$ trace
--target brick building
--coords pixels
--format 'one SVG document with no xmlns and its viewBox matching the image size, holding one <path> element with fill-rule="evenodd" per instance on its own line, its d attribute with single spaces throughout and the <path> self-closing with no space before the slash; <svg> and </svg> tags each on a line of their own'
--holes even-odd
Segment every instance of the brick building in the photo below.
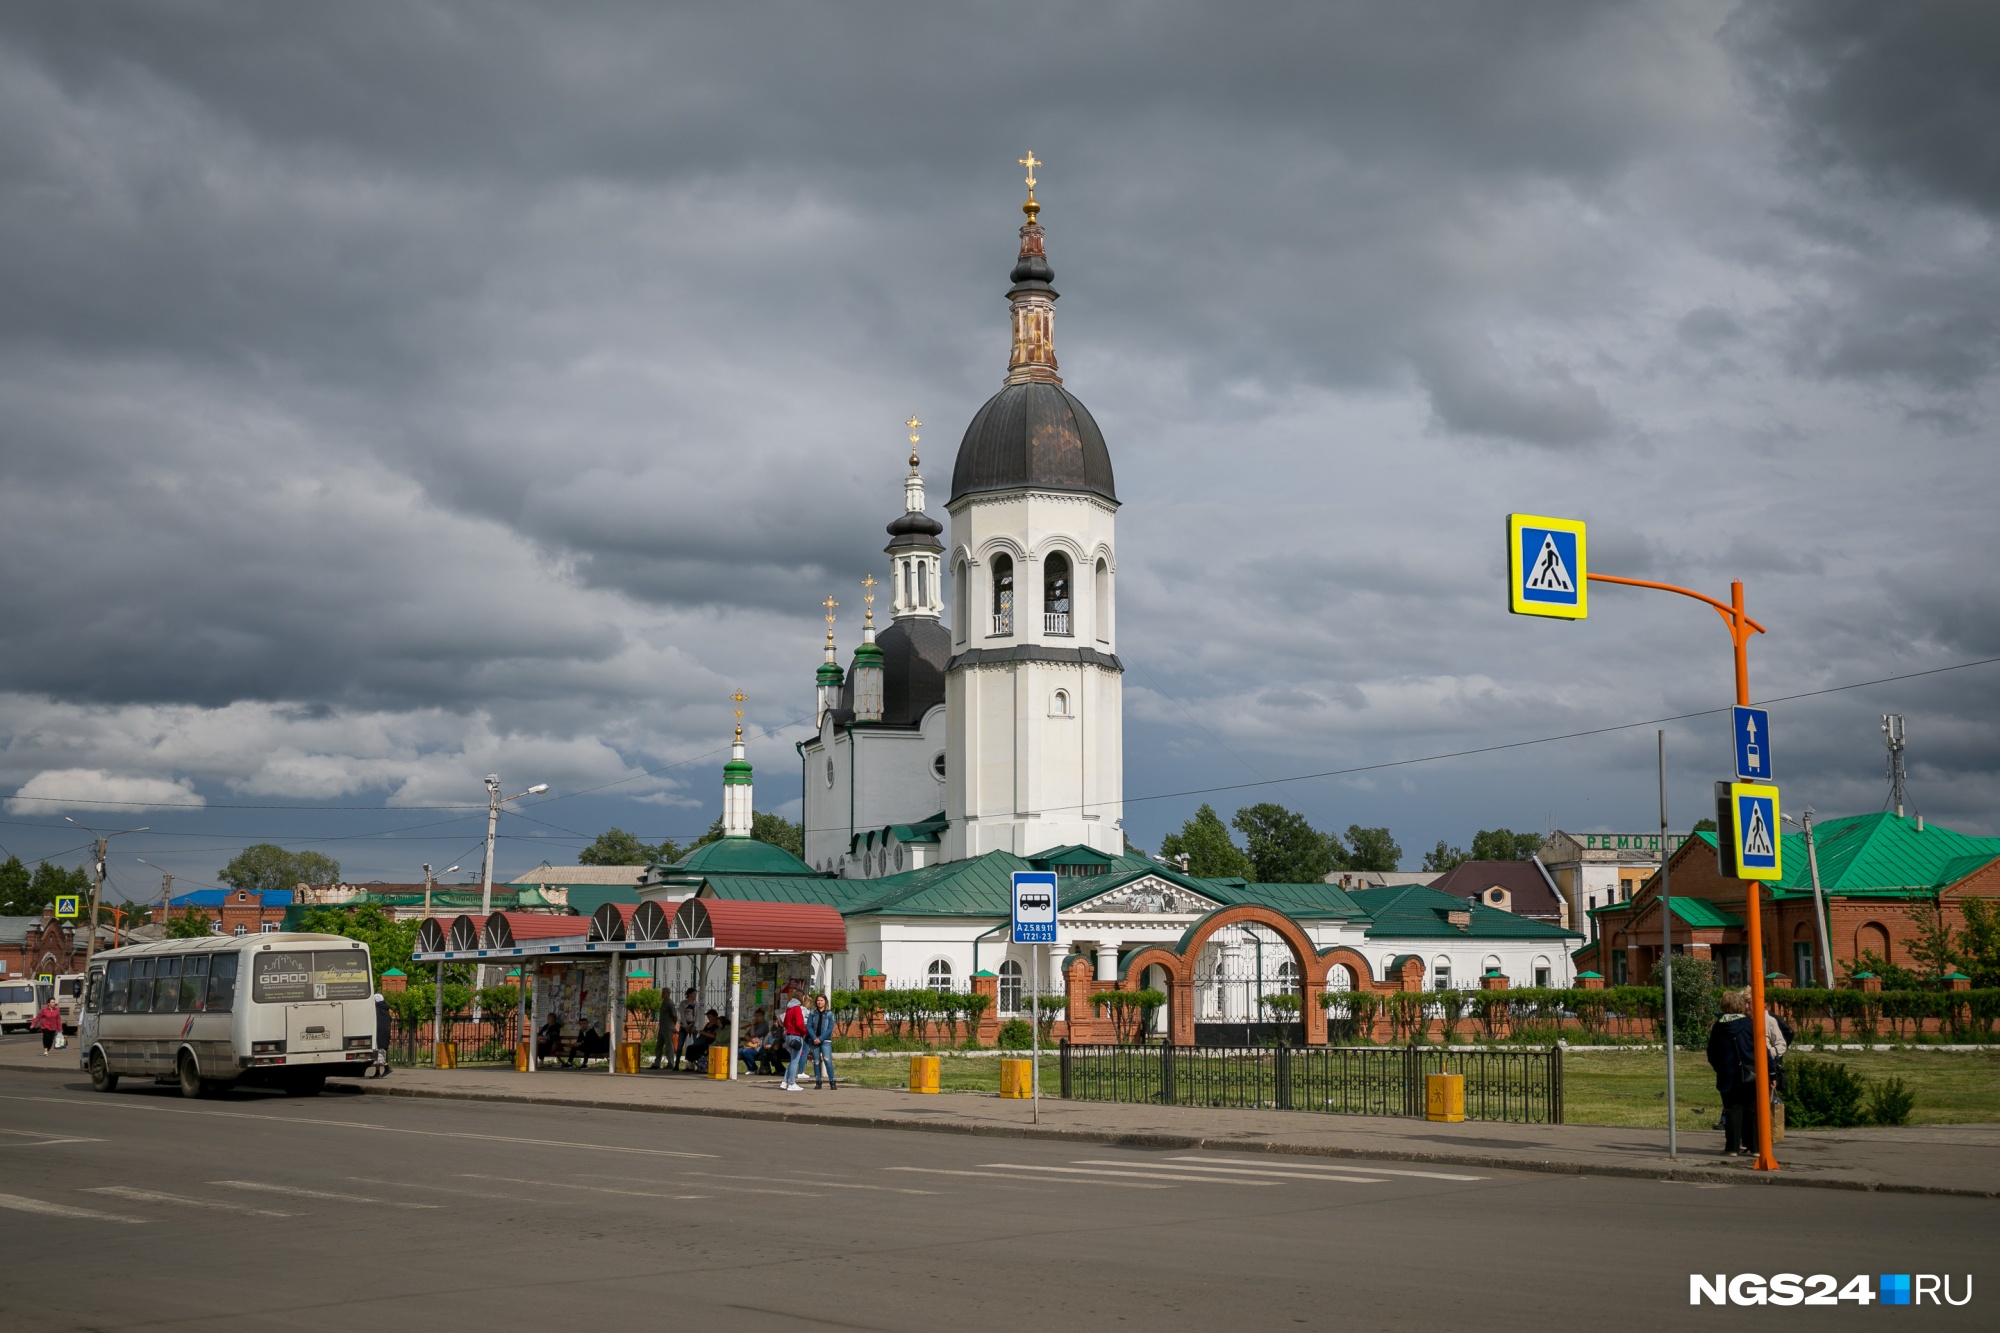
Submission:
<svg viewBox="0 0 2000 1333">
<path fill-rule="evenodd" d="M 89 941 L 78 922 L 56 921 L 52 908 L 44 908 L 39 916 L 0 916 L 0 975 L 11 978 L 23 976 L 58 975 L 82 971 Z M 101 950 L 112 946 L 112 931 L 107 927 L 100 927 L 97 947 Z"/>
<path fill-rule="evenodd" d="M 276 932 L 282 928 L 285 912 L 292 902 L 292 890 L 264 891 L 233 889 L 195 890 L 174 896 L 166 910 L 156 906 L 150 911 L 154 924 L 164 924 L 167 915 L 179 916 L 191 908 L 199 910 L 209 918 L 212 931 L 219 934 L 238 935 Z"/>
<path fill-rule="evenodd" d="M 1865 952 L 1905 968 L 1917 965 L 1910 949 L 1918 934 L 1917 912 L 1935 900 L 1954 933 L 1964 925 L 1964 897 L 2000 898 L 2000 838 L 1978 838 L 1887 812 L 1816 823 L 1814 833 L 1836 985 Z M 1746 882 L 1720 875 L 1714 833 L 1700 833 L 1676 851 L 1670 863 L 1673 950 L 1715 959 L 1724 984 L 1746 984 L 1749 978 L 1745 922 Z M 1809 861 L 1803 834 L 1784 833 L 1782 855 L 1784 878 L 1762 894 L 1762 970 L 1798 985 L 1818 985 L 1819 935 L 1815 925 Z M 1599 972 L 1614 984 L 1647 982 L 1660 951 L 1662 934 L 1657 873 L 1646 880 L 1633 898 L 1592 912 L 1597 937 L 1574 954 L 1578 970 Z"/>
<path fill-rule="evenodd" d="M 1431 888 L 1499 910 L 1566 927 L 1569 915 L 1554 882 L 1538 860 L 1532 859 L 1511 861 L 1467 860 L 1431 883 Z"/>
<path fill-rule="evenodd" d="M 1594 909 L 1630 900 L 1660 866 L 1661 835 L 1655 833 L 1574 833 L 1558 830 L 1545 840 L 1536 857 L 1552 878 L 1566 910 L 1562 923 L 1588 935 Z M 1688 839 L 1679 834 L 1670 837 L 1670 845 L 1677 850 Z"/>
</svg>

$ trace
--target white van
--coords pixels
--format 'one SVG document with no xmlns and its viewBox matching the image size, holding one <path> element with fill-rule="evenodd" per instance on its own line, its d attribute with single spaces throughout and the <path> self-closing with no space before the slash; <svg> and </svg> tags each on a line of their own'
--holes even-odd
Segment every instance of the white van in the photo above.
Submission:
<svg viewBox="0 0 2000 1333">
<path fill-rule="evenodd" d="M 38 988 L 30 977 L 24 976 L 17 978 L 0 978 L 0 1034 L 24 1030 L 29 1026 L 39 1010 Z"/>
<path fill-rule="evenodd" d="M 54 989 L 62 1026 L 65 1033 L 76 1034 L 85 980 L 82 973 L 59 974 L 54 979 Z"/>
<path fill-rule="evenodd" d="M 196 1097 L 234 1085 L 277 1087 L 294 1096 L 318 1095 L 329 1076 L 359 1078 L 374 1061 L 376 1021 L 371 961 L 365 944 L 339 936 L 297 932 L 150 942 L 107 951 L 93 961 L 79 1026 L 79 1060 L 99 1092 L 110 1092 L 125 1074 L 178 1084 L 184 1096 Z"/>
</svg>

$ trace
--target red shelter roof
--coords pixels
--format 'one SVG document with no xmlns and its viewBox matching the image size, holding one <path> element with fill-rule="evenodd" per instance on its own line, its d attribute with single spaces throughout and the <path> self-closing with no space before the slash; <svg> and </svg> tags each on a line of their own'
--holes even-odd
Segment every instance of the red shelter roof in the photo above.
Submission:
<svg viewBox="0 0 2000 1333">
<path fill-rule="evenodd" d="M 681 903 L 673 919 L 673 936 L 685 939 L 711 939 L 717 952 L 792 952 L 845 953 L 847 945 L 844 921 L 837 910 L 827 905 L 693 898 Z"/>
</svg>

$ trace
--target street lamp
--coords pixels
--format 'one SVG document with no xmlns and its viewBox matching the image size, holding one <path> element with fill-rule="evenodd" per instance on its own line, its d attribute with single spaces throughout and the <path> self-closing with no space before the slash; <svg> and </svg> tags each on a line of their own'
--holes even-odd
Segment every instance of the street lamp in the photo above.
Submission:
<svg viewBox="0 0 2000 1333">
<path fill-rule="evenodd" d="M 87 978 L 93 958 L 102 888 L 106 875 L 106 860 L 108 840 L 113 837 L 150 831 L 148 826 L 132 829 L 103 833 L 82 824 L 66 815 L 64 820 L 93 835 L 96 839 L 92 907 L 87 941 L 85 973 Z"/>
<path fill-rule="evenodd" d="M 424 916 L 428 920 L 432 914 L 432 892 L 435 876 L 429 863 L 424 863 L 423 868 L 425 875 L 425 905 Z M 448 875 L 461 869 L 457 863 L 439 873 Z"/>
<path fill-rule="evenodd" d="M 1815 841 L 1812 828 L 1813 810 L 1808 806 L 1802 810 L 1802 819 L 1795 819 L 1789 814 L 1780 814 L 1782 820 L 1802 829 L 1806 845 L 1810 877 L 1814 900 L 1814 912 L 1820 957 L 1819 971 L 1822 987 L 1830 990 L 1833 986 L 1828 922 L 1817 864 Z"/>
<path fill-rule="evenodd" d="M 493 867 L 497 821 L 501 806 L 507 802 L 527 796 L 540 794 L 549 790 L 548 783 L 537 784 L 514 796 L 502 797 L 498 774 L 488 774 L 485 779 L 489 794 L 489 809 L 482 896 L 482 921 L 491 914 Z M 483 982 L 483 965 L 475 973 L 475 993 L 473 1016 L 475 1022 L 479 1021 L 481 1008 L 477 999 L 477 985 Z"/>
</svg>

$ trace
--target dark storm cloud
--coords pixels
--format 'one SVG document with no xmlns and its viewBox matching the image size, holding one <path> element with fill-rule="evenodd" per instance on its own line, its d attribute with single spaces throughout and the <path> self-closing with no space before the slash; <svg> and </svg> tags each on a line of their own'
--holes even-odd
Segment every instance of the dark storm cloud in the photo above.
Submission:
<svg viewBox="0 0 2000 1333">
<path fill-rule="evenodd" d="M 1120 470 L 1120 651 L 1133 665 L 1131 789 L 1195 785 L 1210 764 L 1275 773 L 1708 705 L 1719 669 L 1712 612 L 1613 594 L 1588 626 L 1525 625 L 1500 611 L 1496 532 L 1507 508 L 1588 516 L 1600 568 L 1723 589 L 1744 576 L 1775 632 L 1758 650 L 1759 681 L 1822 685 L 1984 649 L 1994 592 L 1958 534 L 1990 525 L 1993 368 L 2000 356 L 1992 16 L 1978 6 L 1341 5 L 599 6 L 15 6 L 0 12 L 0 510 L 11 540 L 0 679 L 11 734 L 0 783 L 55 771 L 315 795 L 390 790 L 409 803 L 517 759 L 582 786 L 711 748 L 728 686 L 742 682 L 776 723 L 807 707 L 824 595 L 843 601 L 842 647 L 900 498 L 902 417 L 918 412 L 935 515 L 962 425 L 999 383 L 1022 153 L 1040 155 L 1064 372 L 1104 425 Z M 1924 758 L 1953 813 L 1987 821 L 1999 783 L 1983 688 L 1943 678 L 1909 694 L 1915 732 L 1953 737 Z M 1613 789 L 1597 757 L 1550 778 L 1533 811 L 1511 783 L 1465 823 L 1537 825 L 1547 804 Z M 1800 762 L 1872 782 L 1867 729 L 1831 706 Z M 1369 823 L 1445 818 L 1382 783 L 1326 798 Z"/>
</svg>

